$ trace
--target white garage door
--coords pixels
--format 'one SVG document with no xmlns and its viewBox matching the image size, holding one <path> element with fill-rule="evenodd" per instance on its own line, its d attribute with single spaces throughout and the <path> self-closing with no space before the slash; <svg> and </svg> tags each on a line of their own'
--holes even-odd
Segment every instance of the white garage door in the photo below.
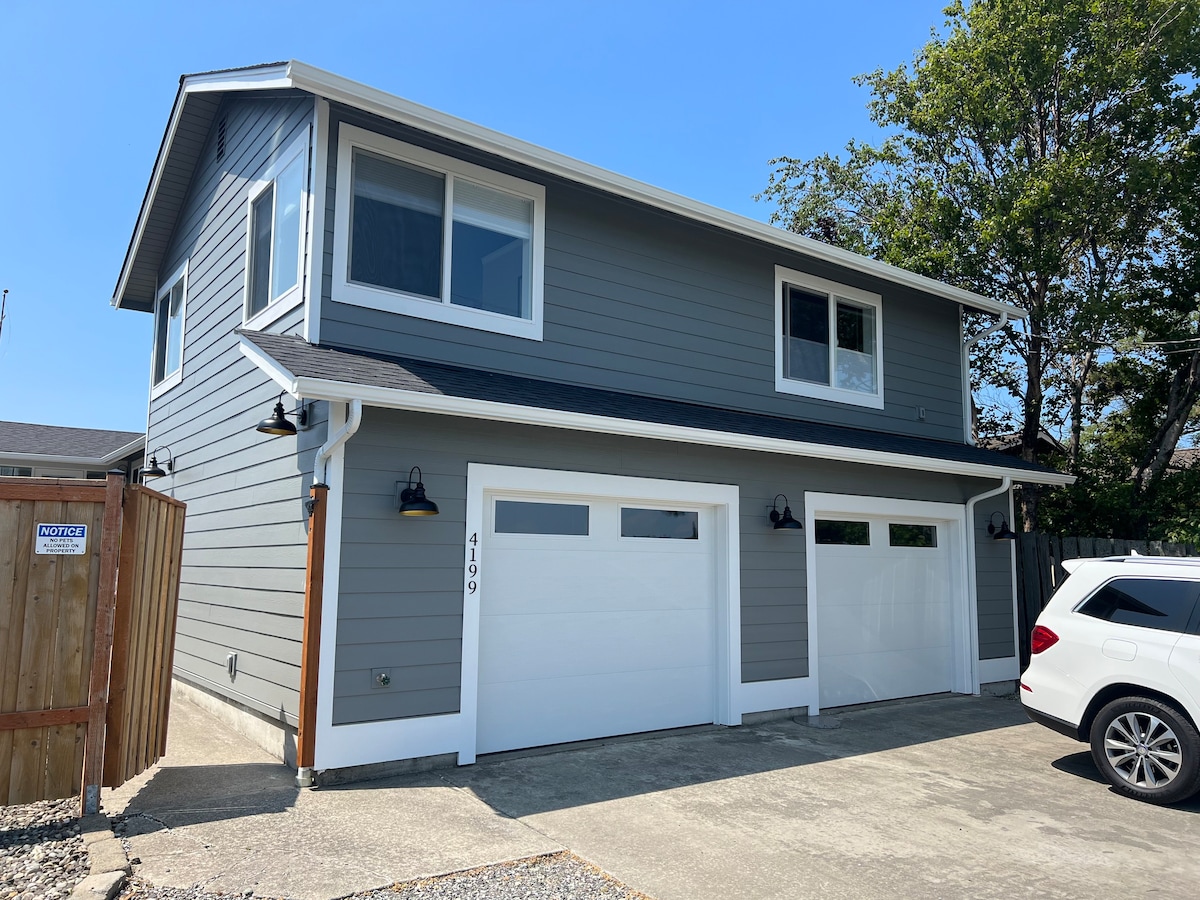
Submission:
<svg viewBox="0 0 1200 900">
<path fill-rule="evenodd" d="M 817 648 L 820 706 L 824 708 L 950 691 L 954 683 L 954 608 L 948 528 L 945 523 L 921 522 L 903 518 L 854 520 L 818 515 L 814 527 Z"/>
<path fill-rule="evenodd" d="M 713 508 L 556 496 L 537 497 L 487 494 L 480 605 L 477 751 L 485 753 L 716 721 L 716 619 Z"/>
</svg>

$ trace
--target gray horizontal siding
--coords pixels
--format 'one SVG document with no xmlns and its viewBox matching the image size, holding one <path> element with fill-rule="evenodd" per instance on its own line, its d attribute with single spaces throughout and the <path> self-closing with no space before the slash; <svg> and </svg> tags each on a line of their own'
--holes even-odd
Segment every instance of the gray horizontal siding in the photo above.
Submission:
<svg viewBox="0 0 1200 900">
<path fill-rule="evenodd" d="M 321 338 L 323 343 L 464 365 L 495 371 L 756 412 L 956 441 L 961 440 L 963 420 L 958 306 L 792 253 L 647 209 L 335 106 L 330 134 Z M 544 340 L 537 342 L 337 303 L 332 293 L 333 243 L 346 237 L 334 234 L 337 133 L 342 120 L 546 185 L 547 191 Z M 778 394 L 774 388 L 774 267 L 777 263 L 884 295 L 884 411 Z M 925 421 L 918 419 L 917 407 L 925 408 Z"/>
<path fill-rule="evenodd" d="M 739 485 L 740 492 L 742 681 L 749 682 L 807 676 L 809 669 L 804 534 L 772 530 L 766 516 L 776 492 L 787 492 L 795 515 L 801 516 L 805 490 L 960 503 L 986 486 L 975 480 L 763 454 L 384 410 L 370 408 L 358 433 L 347 443 L 334 689 L 334 721 L 338 724 L 455 712 L 458 708 L 458 682 L 447 683 L 448 674 L 461 666 L 462 571 L 468 462 Z M 414 465 L 420 465 L 428 494 L 441 508 L 437 518 L 405 519 L 394 507 L 394 484 Z M 392 685 L 384 690 L 370 688 L 370 669 L 391 668 Z"/>
<path fill-rule="evenodd" d="M 1011 554 L 1014 542 L 995 540 L 986 532 L 990 514 L 997 509 L 1007 510 L 1009 506 L 1007 495 L 982 501 L 976 508 L 975 527 L 978 603 L 978 630 L 980 659 L 1008 658 L 1016 656 L 1014 611 L 1015 607 Z M 1005 518 L 1011 519 L 1006 511 Z"/>
<path fill-rule="evenodd" d="M 270 165 L 273 151 L 309 134 L 313 100 L 293 94 L 226 101 L 214 121 L 226 120 L 226 154 L 218 162 L 211 137 L 207 142 L 165 257 L 162 277 L 189 261 L 182 383 L 151 402 L 148 446 L 169 445 L 176 460 L 176 473 L 154 484 L 187 504 L 175 669 L 179 675 L 277 720 L 296 724 L 307 533 L 303 500 L 307 497 L 315 448 L 326 438 L 325 404 L 314 407 L 313 425 L 294 438 L 262 436 L 253 427 L 269 414 L 279 389 L 240 353 L 234 329 L 243 323 L 248 186 Z M 271 329 L 292 333 L 303 326 L 302 309 L 279 318 Z M 232 679 L 226 670 L 226 655 L 237 653 L 237 673 Z"/>
</svg>

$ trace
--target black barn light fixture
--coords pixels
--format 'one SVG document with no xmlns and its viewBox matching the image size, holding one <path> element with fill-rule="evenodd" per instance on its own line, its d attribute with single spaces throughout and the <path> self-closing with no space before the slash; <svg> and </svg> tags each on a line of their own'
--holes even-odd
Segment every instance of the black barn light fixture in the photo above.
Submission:
<svg viewBox="0 0 1200 900">
<path fill-rule="evenodd" d="M 289 412 L 285 412 L 282 403 L 282 399 L 287 394 L 286 390 L 279 395 L 271 416 L 259 422 L 255 431 L 272 435 L 297 435 L 297 427 L 285 417 L 295 415 L 297 424 L 302 427 L 307 424 L 307 410 L 304 404 Z"/>
<path fill-rule="evenodd" d="M 141 470 L 142 480 L 160 478 L 174 472 L 174 462 L 173 455 L 169 447 L 165 445 L 162 445 L 153 449 L 150 456 L 149 465 Z M 166 451 L 167 457 L 165 471 L 158 462 L 156 455 L 158 451 Z"/>
<path fill-rule="evenodd" d="M 439 514 L 438 506 L 426 497 L 421 470 L 417 465 L 410 470 L 406 487 L 400 488 L 405 482 L 397 482 L 399 506 L 399 514 L 406 516 L 435 516 Z M 417 473 L 414 485 L 413 473 Z"/>
<path fill-rule="evenodd" d="M 995 511 L 990 515 L 987 530 L 988 534 L 992 535 L 993 540 L 1006 540 L 1015 541 L 1018 535 L 1010 529 L 1002 511 Z M 999 527 L 994 524 L 994 520 L 996 516 L 1000 516 L 1001 520 Z"/>
<path fill-rule="evenodd" d="M 769 519 L 773 524 L 774 530 L 787 529 L 803 529 L 802 523 L 795 519 L 791 512 L 786 495 L 781 493 L 777 494 L 773 502 L 773 507 L 769 515 Z M 784 508 L 781 514 L 777 505 L 780 497 L 784 499 Z"/>
</svg>

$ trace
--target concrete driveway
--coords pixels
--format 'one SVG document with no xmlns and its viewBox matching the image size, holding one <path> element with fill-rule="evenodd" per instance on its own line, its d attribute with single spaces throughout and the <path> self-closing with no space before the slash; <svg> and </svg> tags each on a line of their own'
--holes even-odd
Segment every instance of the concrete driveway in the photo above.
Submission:
<svg viewBox="0 0 1200 900">
<path fill-rule="evenodd" d="M 861 709 L 839 715 L 837 729 L 789 721 L 587 746 L 563 752 L 486 759 L 475 766 L 348 786 L 298 792 L 291 774 L 186 702 L 173 705 L 169 753 L 159 766 L 104 799 L 107 812 L 126 812 L 136 873 L 157 884 L 316 900 L 495 862 L 568 849 L 631 887 L 662 900 L 717 898 L 819 898 L 1195 896 L 1200 877 L 1200 801 L 1175 808 L 1152 807 L 1121 798 L 1100 781 L 1085 747 L 1028 722 L 1014 699 L 947 697 Z"/>
</svg>

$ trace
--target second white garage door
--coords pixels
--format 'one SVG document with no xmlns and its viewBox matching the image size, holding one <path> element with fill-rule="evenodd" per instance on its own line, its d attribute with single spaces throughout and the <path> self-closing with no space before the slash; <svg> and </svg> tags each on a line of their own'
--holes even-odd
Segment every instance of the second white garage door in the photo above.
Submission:
<svg viewBox="0 0 1200 900">
<path fill-rule="evenodd" d="M 862 518 L 818 515 L 814 523 L 815 609 L 818 643 L 817 658 L 820 706 L 825 708 L 950 691 L 954 687 L 956 604 L 952 566 L 952 549 L 948 524 L 903 518 Z"/>
<path fill-rule="evenodd" d="M 480 599 L 477 751 L 485 753 L 716 721 L 716 605 L 713 508 L 567 496 L 485 494 L 485 541 L 481 558 L 484 574 Z"/>
</svg>

